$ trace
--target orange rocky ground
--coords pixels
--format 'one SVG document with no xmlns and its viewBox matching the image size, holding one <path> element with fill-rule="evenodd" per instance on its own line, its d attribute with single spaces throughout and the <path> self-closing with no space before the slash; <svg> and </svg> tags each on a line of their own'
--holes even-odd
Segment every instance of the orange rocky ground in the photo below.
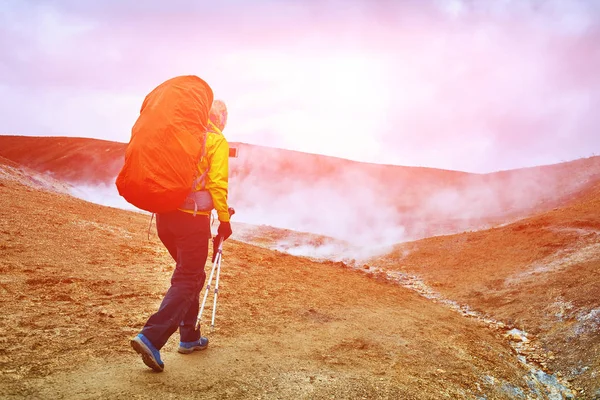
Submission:
<svg viewBox="0 0 600 400">
<path fill-rule="evenodd" d="M 1 300 L 2 308 L 0 354 L 0 395 L 6 398 L 124 398 L 172 397 L 183 398 L 473 398 L 484 395 L 488 398 L 508 398 L 515 393 L 533 393 L 528 385 L 527 370 L 517 359 L 501 331 L 496 331 L 427 300 L 399 286 L 332 263 L 318 263 L 231 240 L 226 245 L 217 323 L 209 350 L 186 357 L 175 352 L 176 336 L 163 351 L 167 371 L 159 375 L 149 371 L 128 346 L 128 339 L 140 329 L 146 317 L 158 307 L 174 264 L 154 236 L 146 239 L 147 217 L 141 214 L 94 205 L 66 195 L 35 189 L 5 175 L 0 182 Z"/>
<path fill-rule="evenodd" d="M 600 280 L 600 180 L 596 180 L 572 197 L 564 206 L 508 225 L 488 230 L 425 239 L 417 242 L 399 244 L 390 255 L 370 261 L 384 270 L 394 279 L 411 287 L 415 287 L 428 297 L 437 297 L 439 301 L 450 299 L 478 314 L 504 322 L 529 333 L 529 339 L 535 341 L 535 347 L 522 352 L 530 361 L 572 382 L 586 394 L 583 398 L 600 398 Z"/>
<path fill-rule="evenodd" d="M 340 262 L 317 262 L 264 248 L 278 242 L 277 234 L 296 241 L 302 235 L 263 227 L 257 233 L 246 227 L 246 239 L 262 246 L 230 240 L 226 244 L 216 331 L 208 334 L 211 344 L 207 351 L 185 356 L 176 353 L 177 337 L 172 338 L 163 351 L 166 369 L 161 375 L 148 371 L 128 345 L 128 339 L 138 331 L 148 315 L 156 309 L 167 286 L 173 264 L 154 234 L 147 240 L 147 215 L 87 203 L 66 194 L 66 184 L 22 167 L 16 162 L 0 158 L 0 307 L 0 398 L 258 398 L 521 399 L 600 398 L 598 266 L 600 187 L 594 177 L 597 159 L 585 160 L 562 166 L 581 178 L 580 187 L 544 203 L 550 211 L 494 229 L 399 244 L 388 254 L 351 268 Z M 318 244 L 331 239 L 310 235 L 305 242 Z"/>
</svg>

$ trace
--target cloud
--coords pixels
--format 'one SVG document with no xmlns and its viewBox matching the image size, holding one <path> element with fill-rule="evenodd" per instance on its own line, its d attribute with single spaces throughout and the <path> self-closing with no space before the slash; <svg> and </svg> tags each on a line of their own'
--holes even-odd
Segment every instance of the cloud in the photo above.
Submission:
<svg viewBox="0 0 600 400">
<path fill-rule="evenodd" d="M 487 2 L 430 0 L 421 2 L 367 1 L 265 1 L 251 2 L 146 1 L 143 6 L 134 1 L 7 1 L 0 10 L 0 71 L 3 96 L 0 106 L 11 111 L 0 127 L 1 132 L 23 134 L 61 134 L 127 141 L 141 101 L 154 86 L 174 75 L 196 73 L 209 81 L 218 97 L 226 100 L 230 113 L 228 139 L 374 162 L 426 166 L 482 172 L 554 162 L 585 156 L 600 151 L 600 116 L 595 111 L 600 104 L 600 4 L 593 1 L 515 1 Z"/>
<path fill-rule="evenodd" d="M 3 133 L 13 133 L 40 136 L 64 136 L 93 137 L 124 142 L 128 141 L 131 127 L 137 117 L 143 96 L 139 96 L 96 90 L 73 90 L 59 89 L 51 91 L 34 89 L 30 90 L 16 90 L 12 87 L 0 84 L 0 106 L 7 117 L 3 119 L 0 129 Z M 28 126 L 26 132 L 22 131 L 24 125 Z"/>
</svg>

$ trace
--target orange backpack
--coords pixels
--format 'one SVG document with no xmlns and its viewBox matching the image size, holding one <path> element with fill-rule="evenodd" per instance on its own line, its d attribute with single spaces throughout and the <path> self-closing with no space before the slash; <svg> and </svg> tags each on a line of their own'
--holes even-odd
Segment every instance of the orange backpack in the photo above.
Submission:
<svg viewBox="0 0 600 400">
<path fill-rule="evenodd" d="M 183 202 L 191 191 L 198 172 L 197 166 L 204 149 L 209 113 L 213 99 L 213 93 L 208 84 L 197 76 L 179 76 L 164 82 L 147 95 L 142 105 L 139 117 L 133 127 L 130 141 L 126 149 L 125 162 L 117 178 L 116 183 L 119 193 L 127 201 L 138 208 L 154 213 L 163 213 L 176 210 Z"/>
</svg>

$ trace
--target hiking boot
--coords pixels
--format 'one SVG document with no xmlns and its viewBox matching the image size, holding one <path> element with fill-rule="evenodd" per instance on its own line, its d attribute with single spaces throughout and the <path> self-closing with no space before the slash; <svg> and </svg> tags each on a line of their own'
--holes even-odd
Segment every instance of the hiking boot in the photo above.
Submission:
<svg viewBox="0 0 600 400">
<path fill-rule="evenodd" d="M 138 334 L 135 338 L 131 340 L 131 346 L 136 352 L 142 356 L 142 359 L 145 365 L 157 372 L 162 372 L 164 369 L 164 364 L 161 360 L 159 350 L 157 350 L 147 338 L 142 334 Z"/>
<path fill-rule="evenodd" d="M 179 349 L 178 347 L 178 352 L 182 354 L 189 354 L 196 350 L 203 350 L 207 348 L 209 340 L 205 337 L 201 337 L 198 341 L 190 342 L 180 342 Z"/>
</svg>

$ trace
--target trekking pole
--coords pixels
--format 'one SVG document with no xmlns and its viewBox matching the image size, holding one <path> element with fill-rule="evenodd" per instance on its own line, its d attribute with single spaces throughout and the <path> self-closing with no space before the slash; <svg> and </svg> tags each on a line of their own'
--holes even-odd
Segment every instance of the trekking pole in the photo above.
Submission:
<svg viewBox="0 0 600 400">
<path fill-rule="evenodd" d="M 221 268 L 222 254 L 222 248 L 223 240 L 221 239 L 217 255 L 218 261 L 215 257 L 215 261 L 217 262 L 217 270 L 215 287 L 214 292 L 213 309 L 211 322 L 211 326 L 210 328 L 211 332 L 214 331 L 214 326 L 216 313 L 219 282 Z"/>
<path fill-rule="evenodd" d="M 223 239 L 222 241 L 222 237 L 219 244 L 219 250 L 214 258 L 211 270 L 201 306 L 199 312 L 197 320 L 195 327 L 196 331 L 200 325 L 203 312 L 206 302 L 209 293 L 211 289 L 211 284 L 217 264 L 217 262 L 220 266 L 220 259 Z M 216 294 L 216 287 L 215 292 Z M 214 320 L 213 323 L 214 326 Z"/>
<path fill-rule="evenodd" d="M 215 320 L 217 303 L 218 291 L 218 287 L 220 276 L 222 253 L 223 239 L 221 237 L 215 254 L 213 254 L 213 262 L 209 278 L 199 312 L 195 328 L 197 330 L 201 324 L 201 320 L 207 298 L 211 288 L 211 284 L 214 274 L 216 268 L 217 271 L 216 280 L 215 284 L 214 293 L 213 309 L 211 323 L 211 331 L 215 330 L 214 329 L 214 324 Z M 231 206 L 228 210 L 231 217 L 234 213 L 235 215 L 235 210 Z"/>
</svg>

